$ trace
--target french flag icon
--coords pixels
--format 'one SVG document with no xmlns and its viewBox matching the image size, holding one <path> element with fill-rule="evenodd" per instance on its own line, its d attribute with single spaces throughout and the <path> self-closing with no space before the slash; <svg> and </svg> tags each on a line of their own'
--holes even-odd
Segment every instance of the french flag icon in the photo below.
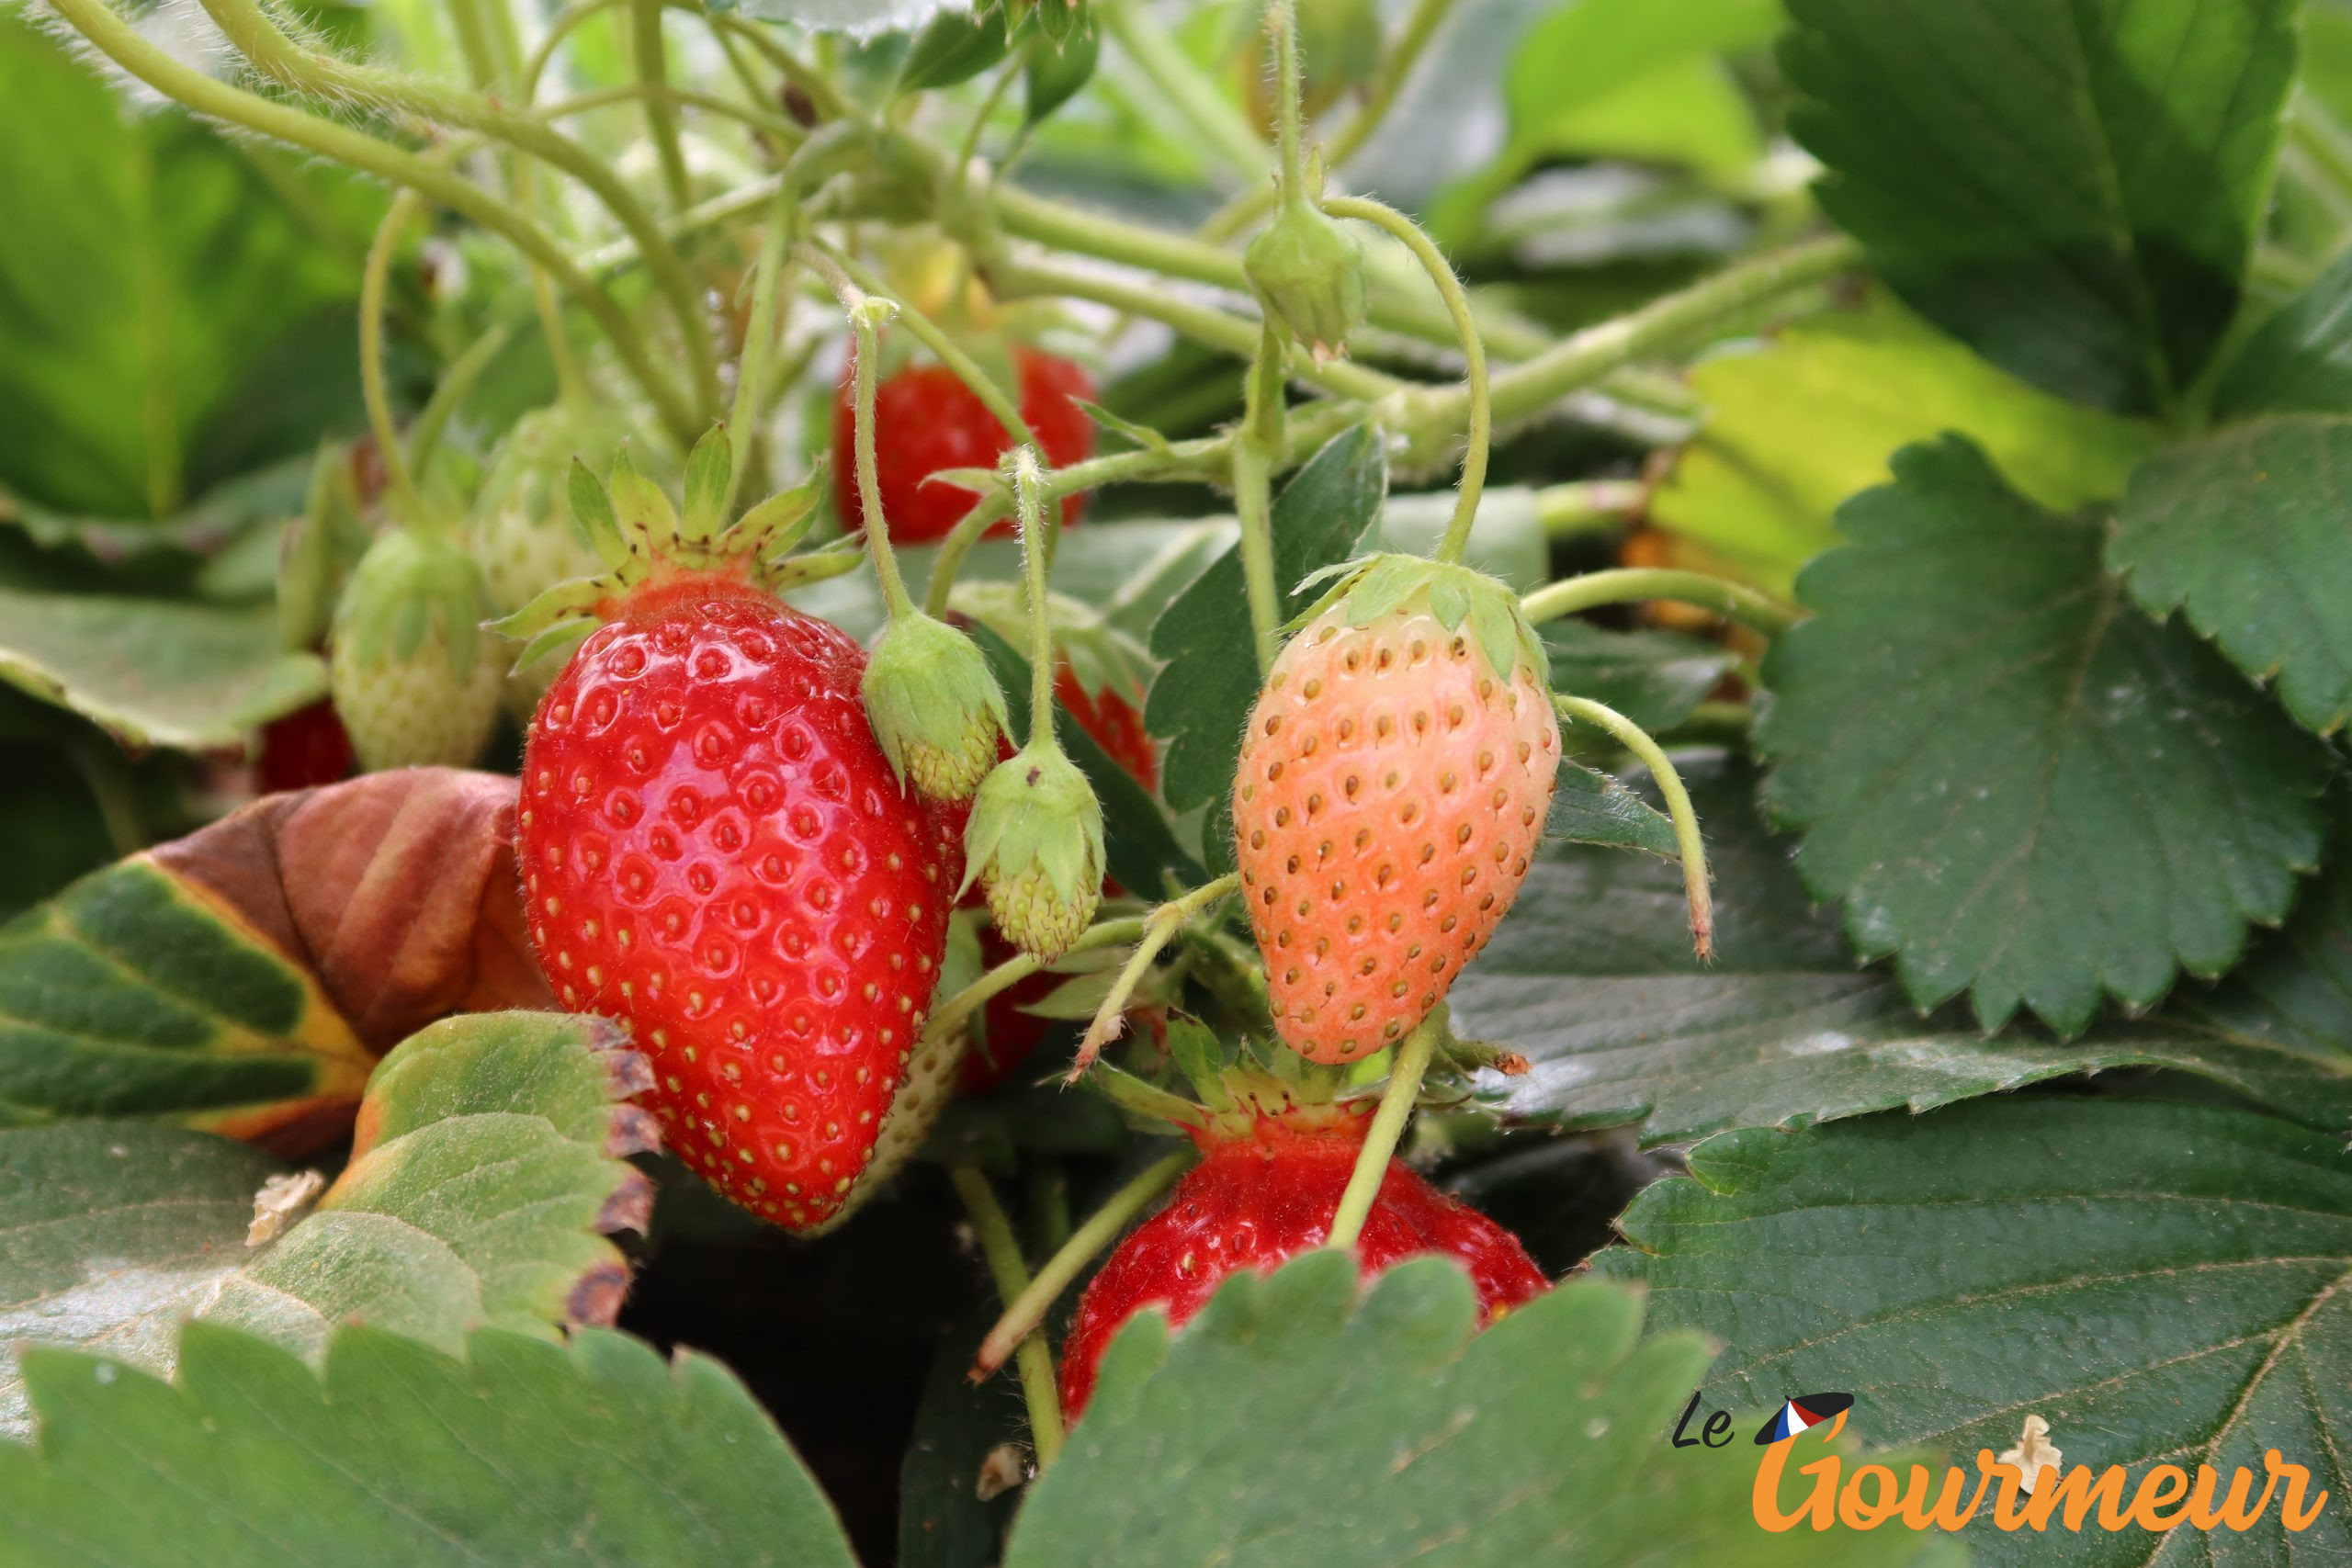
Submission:
<svg viewBox="0 0 2352 1568">
<path fill-rule="evenodd" d="M 1755 1439 L 1758 1446 L 1767 1445 L 1789 1438 L 1850 1408 L 1855 1401 L 1850 1393 L 1830 1392 L 1807 1394 L 1785 1401 L 1778 1413 L 1759 1429 Z"/>
</svg>

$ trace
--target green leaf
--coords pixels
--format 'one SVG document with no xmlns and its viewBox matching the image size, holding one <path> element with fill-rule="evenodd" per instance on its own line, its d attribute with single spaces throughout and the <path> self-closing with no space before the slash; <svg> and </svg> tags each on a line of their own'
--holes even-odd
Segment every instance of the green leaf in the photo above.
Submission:
<svg viewBox="0 0 2352 1568">
<path fill-rule="evenodd" d="M 1624 785 L 1596 770 L 1570 761 L 1562 765 L 1544 833 L 1545 840 L 1641 850 L 1673 858 L 1679 852 L 1670 819 Z"/>
<path fill-rule="evenodd" d="M 1804 563 L 1838 541 L 1831 515 L 1846 498 L 1888 478 L 1887 457 L 1903 446 L 1954 430 L 1977 442 L 2024 495 L 2055 511 L 2121 494 L 2128 474 L 2156 443 L 2154 427 L 2068 403 L 2004 373 L 1878 293 L 1861 310 L 1831 313 L 1794 323 L 1761 344 L 1715 355 L 1690 372 L 1690 388 L 1708 408 L 1704 424 L 1654 494 L 1648 516 L 1659 527 L 1702 546 L 1730 567 L 1773 592 L 1784 593 Z"/>
<path fill-rule="evenodd" d="M 326 692 L 325 663 L 313 654 L 281 650 L 275 615 L 266 604 L 235 609 L 161 600 L 39 593 L 0 586 L 0 680 L 95 721 L 133 747 L 158 746 L 197 750 L 240 748 L 253 728 L 317 699 Z"/>
<path fill-rule="evenodd" d="M 2158 616 L 2184 607 L 2188 620 L 2247 674 L 2274 682 L 2279 698 L 2299 721 L 2318 733 L 2333 733 L 2352 711 L 2352 536 L 2344 525 L 2352 506 L 2339 474 L 2352 460 L 2352 417 L 2304 414 L 2265 419 L 2163 452 L 2139 470 L 2118 514 L 2107 558 L 2143 607 Z"/>
<path fill-rule="evenodd" d="M 407 1565 L 452 1560 L 485 1564 L 703 1562 L 800 1568 L 854 1568 L 838 1520 L 781 1435 L 741 1384 L 718 1362 L 684 1351 L 666 1368 L 651 1348 L 618 1334 L 584 1330 L 565 1346 L 488 1329 L 470 1337 L 465 1363 L 401 1336 L 361 1326 L 337 1330 L 319 1373 L 264 1340 L 199 1323 L 186 1330 L 176 1385 L 86 1354 L 36 1350 L 26 1369 L 41 1427 L 34 1447 L 0 1445 L 0 1512 L 11 1519 L 11 1550 L 28 1565 L 183 1563 Z"/>
<path fill-rule="evenodd" d="M 1952 436 L 1896 454 L 1894 484 L 1856 496 L 1838 515 L 1853 546 L 1816 560 L 1798 585 L 1815 615 L 1776 643 L 1764 667 L 1774 699 L 1758 727 L 1758 746 L 1779 763 L 1769 792 L 1775 815 L 1806 829 L 1798 864 L 1817 897 L 1844 899 L 1846 931 L 1865 957 L 1895 953 L 1907 991 L 1924 1008 L 1966 990 L 1985 1026 L 1998 1026 L 2021 1002 L 2064 1032 L 2086 1026 L 2105 994 L 2139 1008 L 2161 997 L 2181 966 L 2210 976 L 2237 959 L 2248 923 L 2279 920 L 2320 848 L 2318 794 L 2331 773 L 2329 755 L 2187 629 L 2144 620 L 2099 566 L 2104 530 L 2096 516 L 2058 517 L 2016 495 L 1973 445 Z"/>
<path fill-rule="evenodd" d="M 1056 737 L 1092 786 L 1103 812 L 1105 867 L 1110 876 L 1130 888 L 1154 896 L 1164 887 L 1167 873 L 1191 886 L 1208 881 L 1207 874 L 1176 840 L 1164 812 L 1145 787 L 1107 754 L 1057 701 Z M 1026 658 L 985 624 L 975 622 L 968 632 L 988 659 L 1006 700 L 1011 733 L 1017 744 L 1024 744 L 1029 734 L 1031 668 Z"/>
<path fill-rule="evenodd" d="M 248 1329 L 314 1358 L 335 1324 L 359 1319 L 457 1351 L 468 1329 L 486 1325 L 549 1337 L 558 1324 L 611 1320 L 628 1277 L 617 1250 L 600 1232 L 644 1226 L 650 1189 L 618 1155 L 654 1145 L 642 1112 L 611 1101 L 643 1080 L 642 1059 L 617 1050 L 607 1026 L 568 1015 L 515 1012 L 460 1017 L 423 1032 L 385 1059 L 371 1081 L 354 1157 L 333 1187 L 276 1238 L 247 1235 L 265 1182 L 288 1168 L 257 1149 L 190 1131 L 142 1123 L 94 1122 L 0 1131 L 0 1231 L 28 1239 L 0 1262 L 0 1429 L 21 1431 L 26 1416 L 14 1343 L 85 1346 L 168 1371 L 177 1324 L 191 1314 Z"/>
<path fill-rule="evenodd" d="M 898 86 L 902 92 L 949 86 L 970 79 L 1001 61 L 1010 47 L 1003 9 L 996 6 L 983 18 L 957 9 L 943 9 L 916 35 L 899 66 Z"/>
<path fill-rule="evenodd" d="M 15 224 L 0 257 L 0 484 L 42 508 L 127 518 L 171 515 L 191 493 L 245 467 L 309 450 L 324 428 L 357 423 L 356 379 L 344 374 L 267 375 L 273 360 L 315 342 L 333 342 L 347 366 L 348 304 L 356 295 L 361 254 L 385 197 L 362 181 L 267 148 L 233 142 L 177 109 L 133 109 L 83 62 L 14 8 L 0 19 L 0 182 L 15 212 L 41 214 L 40 221 Z M 259 445 L 243 435 L 275 420 L 285 424 Z"/>
<path fill-rule="evenodd" d="M 2215 418 L 2228 420 L 2263 413 L 2293 412 L 2352 413 L 2352 256 L 2346 256 L 2329 267 L 2260 327 L 2236 352 L 2212 397 Z"/>
<path fill-rule="evenodd" d="M 1857 973 L 1831 911 L 1812 908 L 1783 839 L 1769 832 L 1755 812 L 1753 776 L 1744 764 L 1681 759 L 1715 877 L 1718 954 L 1711 965 L 1691 956 L 1679 865 L 1610 850 L 1548 844 L 1536 859 L 1513 912 L 1451 993 L 1456 1026 L 1465 1034 L 1509 1043 L 1532 1060 L 1529 1075 L 1491 1083 L 1497 1107 L 1514 1119 L 1584 1128 L 1631 1123 L 1645 1144 L 1676 1142 L 1732 1127 L 1793 1127 L 1903 1106 L 1917 1111 L 2078 1072 L 2157 1065 L 2196 1074 L 2317 1129 L 2352 1130 L 2352 855 L 2342 852 L 2283 931 L 2263 942 L 2217 988 L 2186 987 L 2146 1021 L 2105 1024 L 2069 1043 L 2026 1026 L 1989 1035 L 1955 1006 L 1923 1018 L 1883 970 Z"/>
<path fill-rule="evenodd" d="M 1873 268 L 1906 302 L 2005 368 L 2071 400 L 2131 413 L 2175 407 L 2211 357 L 2233 315 L 2279 140 L 2281 108 L 2295 72 L 2297 0 L 1787 0 L 1793 26 L 1782 47 L 1782 69 L 1801 100 L 1789 113 L 1790 130 L 1827 169 L 1815 192 L 1824 211 L 1865 244 Z"/>
<path fill-rule="evenodd" d="M 1152 628 L 1150 650 L 1165 663 L 1149 694 L 1145 716 L 1148 732 L 1169 739 L 1162 768 L 1162 795 L 1179 812 L 1208 804 L 1229 790 L 1239 750 L 1240 730 L 1261 685 L 1238 542 L 1167 607 Z M 1376 426 L 1358 423 L 1332 439 L 1294 475 L 1273 503 L 1271 526 L 1283 621 L 1304 610 L 1314 595 L 1295 593 L 1293 587 L 1315 570 L 1350 558 L 1379 513 L 1387 481 L 1382 434 Z"/>
<path fill-rule="evenodd" d="M 1015 1525 L 1005 1568 L 1152 1568 L 1215 1562 L 1235 1568 L 1475 1568 L 1512 1562 L 1579 1564 L 1736 1562 L 1747 1568 L 1813 1562 L 1905 1563 L 1920 1543 L 1898 1531 L 1763 1534 L 1750 1517 L 1755 1450 L 1671 1450 L 1664 1438 L 1711 1356 L 1698 1336 L 1668 1333 L 1639 1343 L 1640 1298 L 1613 1285 L 1565 1284 L 1476 1334 L 1470 1280 L 1451 1259 L 1415 1258 L 1386 1272 L 1360 1298 L 1351 1258 L 1316 1251 L 1268 1276 L 1238 1271 L 1173 1341 L 1157 1313 L 1136 1319 L 1105 1353 L 1099 1388 L 1057 1464 L 1036 1483 Z"/>
<path fill-rule="evenodd" d="M 741 0 L 741 14 L 759 20 L 794 24 L 819 32 L 846 33 L 862 39 L 919 28 L 940 15 L 974 9 L 966 0 Z"/>
<path fill-rule="evenodd" d="M 2250 1466 L 2259 1492 L 2265 1449 L 2275 1448 L 2336 1493 L 2352 1419 L 2352 1169 L 2336 1137 L 2221 1107 L 2053 1098 L 1988 1101 L 1914 1119 L 1881 1116 L 1795 1135 L 1744 1131 L 1707 1141 L 1690 1155 L 1690 1176 L 1651 1186 L 1619 1222 L 1632 1247 L 1601 1254 L 1595 1272 L 1645 1284 L 1657 1324 L 1714 1334 L 1726 1347 L 1701 1398 L 1741 1404 L 1826 1386 L 1855 1393 L 1854 1424 L 1878 1439 L 1934 1442 L 1955 1459 L 2013 1446 L 2027 1413 L 2045 1418 L 2066 1466 Z M 2339 1502 L 2305 1535 L 2282 1539 L 2271 1513 L 2260 1531 L 2159 1542 L 2142 1532 L 1966 1532 L 1978 1562 L 2167 1562 L 2203 1551 L 2226 1563 L 2319 1560 L 2352 1548 Z"/>
<path fill-rule="evenodd" d="M 1012 1379 L 992 1379 L 976 1385 L 967 1375 L 988 1329 L 1001 1312 L 992 1301 L 963 1314 L 943 1337 L 925 1380 L 899 1478 L 898 1568 L 987 1568 L 1000 1560 L 1006 1528 L 1022 1494 L 1014 1487 L 985 1501 L 977 1495 L 977 1482 L 991 1449 L 1020 1438 L 1025 1416 L 1018 1385 Z"/>
<path fill-rule="evenodd" d="M 1653 732 L 1668 729 L 1683 721 L 1738 663 L 1737 657 L 1723 646 L 1678 634 L 1656 631 L 1613 632 L 1573 617 L 1549 623 L 1539 629 L 1550 659 L 1552 686 L 1556 691 L 1598 701 Z"/>
<path fill-rule="evenodd" d="M 1034 126 L 1050 116 L 1083 88 L 1095 73 L 1100 52 L 1100 33 L 1091 28 L 1075 35 L 1058 48 L 1034 47 L 1024 66 L 1024 127 Z M 1102 411 L 1089 410 L 1099 417 Z"/>
</svg>

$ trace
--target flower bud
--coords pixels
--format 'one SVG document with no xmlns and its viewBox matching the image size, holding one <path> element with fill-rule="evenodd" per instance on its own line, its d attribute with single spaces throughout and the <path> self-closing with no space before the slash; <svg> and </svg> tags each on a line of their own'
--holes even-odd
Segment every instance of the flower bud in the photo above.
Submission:
<svg viewBox="0 0 2352 1568">
<path fill-rule="evenodd" d="M 966 834 L 967 882 L 978 877 L 999 934 L 1043 964 L 1059 959 L 1089 925 L 1099 904 L 1104 861 L 1103 821 L 1100 805 L 1082 772 L 1048 739 L 1042 747 L 1034 744 L 993 769 L 979 788 Z"/>
<path fill-rule="evenodd" d="M 1267 309 L 1320 359 L 1344 352 L 1347 336 L 1362 322 L 1367 308 L 1363 257 L 1358 242 L 1335 221 L 1305 201 L 1287 201 L 1272 222 L 1248 245 L 1243 257 L 1244 275 Z"/>
</svg>

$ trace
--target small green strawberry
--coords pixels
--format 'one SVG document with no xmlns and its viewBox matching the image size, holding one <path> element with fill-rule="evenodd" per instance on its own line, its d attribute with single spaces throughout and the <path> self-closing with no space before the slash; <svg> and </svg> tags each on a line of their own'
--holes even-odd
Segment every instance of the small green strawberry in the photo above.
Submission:
<svg viewBox="0 0 2352 1568">
<path fill-rule="evenodd" d="M 1049 706 L 1030 745 L 991 771 L 978 790 L 966 835 L 967 883 L 978 879 L 998 931 L 1024 953 L 1048 964 L 1063 955 L 1091 921 L 1100 900 L 1105 853 L 1102 812 L 1090 783 L 1053 739 Z"/>
<path fill-rule="evenodd" d="M 999 759 L 999 741 L 1006 727 L 1006 702 L 985 657 L 965 634 L 918 610 L 893 617 L 873 649 L 861 688 L 875 733 L 898 776 L 933 802 L 969 800 Z"/>
<path fill-rule="evenodd" d="M 454 540 L 404 527 L 378 539 L 356 567 L 339 602 L 331 637 L 330 674 L 332 696 L 364 771 L 427 765 L 464 766 L 477 760 L 494 720 L 509 651 L 503 638 L 481 628 L 492 611 L 480 570 Z"/>
</svg>

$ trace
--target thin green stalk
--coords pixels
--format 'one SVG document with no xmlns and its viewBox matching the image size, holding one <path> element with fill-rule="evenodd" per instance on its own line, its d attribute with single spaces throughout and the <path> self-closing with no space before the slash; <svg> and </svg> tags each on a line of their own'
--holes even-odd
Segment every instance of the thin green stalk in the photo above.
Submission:
<svg viewBox="0 0 2352 1568">
<path fill-rule="evenodd" d="M 396 193 L 378 227 L 363 265 L 358 302 L 358 366 L 364 406 L 397 514 L 405 521 L 421 520 L 424 508 L 391 410 L 383 370 L 383 345 L 390 267 L 401 237 L 421 211 L 421 201 L 412 190 Z"/>
<path fill-rule="evenodd" d="M 535 111 L 541 119 L 553 120 L 638 101 L 661 102 L 675 107 L 691 107 L 734 120 L 777 139 L 787 152 L 805 139 L 806 131 L 782 116 L 719 96 L 665 84 L 629 82 L 587 91 L 541 107 Z"/>
<path fill-rule="evenodd" d="M 754 460 L 767 361 L 775 339 L 795 218 L 795 204 L 781 195 L 772 207 L 754 269 L 752 303 L 737 369 L 737 383 L 729 427 L 730 474 L 721 515 L 731 519 Z"/>
<path fill-rule="evenodd" d="M 1436 561 L 1459 563 L 1475 521 L 1487 468 L 1493 420 L 1484 344 L 1465 292 L 1453 270 L 1431 240 L 1408 216 L 1378 201 L 1349 197 L 1324 202 L 1323 209 L 1331 217 L 1358 219 L 1379 226 L 1409 247 L 1435 284 L 1453 318 L 1465 360 L 1464 391 L 1468 416 L 1468 432 L 1453 513 L 1434 555 Z"/>
<path fill-rule="evenodd" d="M 1444 1025 L 1442 1010 L 1423 1020 L 1398 1048 L 1387 1086 L 1335 1213 L 1326 1246 L 1338 1250 L 1352 1250 L 1361 1235 L 1407 1122 L 1418 1098 L 1420 1085 Z"/>
<path fill-rule="evenodd" d="M 1239 531 L 1239 548 L 1256 654 L 1261 676 L 1270 670 L 1279 650 L 1283 600 L 1276 574 L 1272 520 L 1272 471 L 1275 457 L 1283 450 L 1285 413 L 1281 367 L 1286 353 L 1288 336 L 1269 321 L 1261 328 L 1258 351 L 1245 384 L 1245 417 L 1232 453 L 1231 477 Z"/>
<path fill-rule="evenodd" d="M 501 322 L 482 333 L 447 367 L 411 428 L 409 460 L 414 472 L 426 474 L 448 423 L 490 365 L 513 339 L 513 328 Z"/>
<path fill-rule="evenodd" d="M 359 64 L 309 49 L 281 30 L 254 0 L 202 0 L 205 9 L 254 68 L 298 90 L 336 101 L 353 100 L 395 107 L 433 120 L 476 130 L 559 168 L 589 189 L 637 243 L 676 321 L 703 413 L 715 416 L 718 406 L 716 360 L 697 288 L 678 254 L 662 236 L 651 214 L 605 162 L 530 114 L 511 110 L 481 95 L 378 66 Z"/>
<path fill-rule="evenodd" d="M 1170 325 L 1189 337 L 1247 359 L 1258 352 L 1261 324 L 1139 282 L 1092 270 L 1038 260 L 1017 262 L 991 262 L 987 270 L 988 281 L 999 297 L 1009 299 L 1046 296 L 1086 299 Z M 1318 365 L 1302 359 L 1294 369 L 1298 379 L 1340 396 L 1372 401 L 1415 389 L 1413 384 L 1343 358 Z"/>
<path fill-rule="evenodd" d="M 1166 1156 L 1126 1182 L 1090 1216 L 1039 1269 L 984 1338 L 969 1375 L 975 1382 L 995 1373 L 1021 1345 L 1033 1341 L 1056 1299 L 1077 1279 L 1090 1261 L 1108 1246 L 1198 1157 L 1188 1148 Z"/>
<path fill-rule="evenodd" d="M 550 17 L 537 45 L 525 62 L 518 79 L 517 103 L 527 107 L 534 102 L 538 86 L 557 50 L 574 29 L 593 17 L 629 0 L 571 0 Z"/>
<path fill-rule="evenodd" d="M 692 204 L 690 181 L 678 135 L 676 119 L 672 101 L 663 91 L 649 90 L 644 97 L 644 115 L 655 146 L 672 210 L 683 210 Z M 650 90 L 668 87 L 667 51 L 662 31 L 663 0 L 631 0 L 631 44 L 638 78 Z"/>
<path fill-rule="evenodd" d="M 1427 46 L 1456 0 L 1419 0 L 1405 24 L 1384 52 L 1381 70 L 1363 105 L 1333 138 L 1325 152 L 1325 167 L 1338 169 L 1363 146 L 1385 121 Z M 1271 188 L 1258 187 L 1242 193 L 1203 225 L 1198 236 L 1211 242 L 1229 239 L 1272 208 L 1277 197 Z"/>
<path fill-rule="evenodd" d="M 1604 605 L 1662 600 L 1697 605 L 1771 637 L 1782 634 L 1801 619 L 1804 612 L 1747 586 L 1694 571 L 1668 569 L 1631 568 L 1602 570 L 1545 585 L 1523 597 L 1521 609 L 1532 625 Z"/>
<path fill-rule="evenodd" d="M 865 542 L 889 619 L 894 621 L 916 610 L 899 567 L 881 502 L 876 450 L 876 389 L 880 349 L 875 316 L 889 308 L 887 301 L 874 301 L 842 277 L 838 293 L 854 333 L 854 461 Z M 795 253 L 806 259 L 818 258 L 818 254 L 800 246 Z"/>
<path fill-rule="evenodd" d="M 950 1179 L 965 1206 L 1001 1299 L 1010 1306 L 1033 1286 L 1006 1214 L 986 1176 L 974 1167 L 959 1165 L 950 1168 Z M 1059 1455 L 1065 1437 L 1056 1373 L 1050 1349 L 1042 1335 L 1026 1337 L 1019 1348 L 1019 1373 L 1029 1416 L 1035 1461 L 1040 1474 Z"/>
<path fill-rule="evenodd" d="M 1494 418 L 1508 423 L 1533 415 L 1571 392 L 1597 383 L 1622 367 L 1651 355 L 1679 346 L 1730 319 L 1783 294 L 1821 282 L 1855 265 L 1860 259 L 1860 244 L 1843 235 L 1817 238 L 1739 264 L 1689 288 L 1654 299 L 1636 310 L 1578 332 L 1538 355 L 1495 377 L 1491 388 Z M 1416 414 L 1452 423 L 1466 395 L 1459 388 L 1427 398 Z"/>
<path fill-rule="evenodd" d="M 1302 86 L 1295 0 L 1271 0 L 1266 11 L 1266 24 L 1273 44 L 1278 96 L 1277 119 L 1282 195 L 1287 199 L 1311 199 L 1314 194 L 1306 190 L 1300 133 Z"/>
<path fill-rule="evenodd" d="M 1017 525 L 1023 560 L 1023 580 L 1030 623 L 1029 653 L 1032 681 L 1028 750 L 1058 750 L 1055 731 L 1055 666 L 1046 564 L 1051 536 L 1043 489 L 1044 478 L 1035 447 L 1023 446 L 1014 448 L 1006 461 L 1015 494 Z"/>
<path fill-rule="evenodd" d="M 1640 480 L 1596 479 L 1547 486 L 1535 492 L 1538 525 L 1551 538 L 1566 538 L 1621 526 L 1645 503 L 1647 489 Z"/>
<path fill-rule="evenodd" d="M 1589 699 L 1555 694 L 1555 709 L 1563 718 L 1586 723 L 1603 730 L 1650 770 L 1668 807 L 1684 873 L 1690 923 L 1697 956 L 1703 962 L 1713 957 L 1713 917 L 1710 880 L 1699 823 L 1684 784 L 1667 753 L 1648 733 L 1616 711 Z"/>
<path fill-rule="evenodd" d="M 1238 874 L 1228 874 L 1157 907 L 1145 917 L 1143 935 L 1098 1009 L 1082 1041 L 1067 1080 L 1074 1082 L 1094 1063 L 1102 1049 L 1118 1032 L 1127 1003 L 1159 951 L 1197 915 L 1236 891 L 1239 884 Z"/>
<path fill-rule="evenodd" d="M 1252 180 L 1263 177 L 1267 165 L 1264 146 L 1237 108 L 1204 77 L 1145 6 L 1134 0 L 1098 0 L 1093 12 L 1103 30 L 1154 86 L 1181 120 L 1235 171 Z"/>
<path fill-rule="evenodd" d="M 990 999 L 1045 968 L 1033 955 L 1016 954 L 989 971 L 940 1005 L 925 1027 L 925 1040 L 936 1041 L 953 1034 Z M 1145 934 L 1146 918 L 1136 915 L 1098 922 L 1080 934 L 1064 956 L 1137 941 Z"/>
<path fill-rule="evenodd" d="M 894 299 L 898 321 L 981 401 L 1016 445 L 1038 446 L 1036 437 L 1020 412 L 1016 400 L 929 317 L 902 299 Z M 879 278 L 847 254 L 813 238 L 808 243 L 822 250 L 848 277 L 872 296 L 888 297 Z"/>
<path fill-rule="evenodd" d="M 543 266 L 566 293 L 581 300 L 612 341 L 617 355 L 681 440 L 692 440 L 698 427 L 676 390 L 655 368 L 636 325 L 611 297 L 589 279 L 538 226 L 470 183 L 416 155 L 360 131 L 230 85 L 180 62 L 149 42 L 101 0 L 56 0 L 53 9 L 103 53 L 138 79 L 193 110 L 415 191 L 510 241 L 529 259 Z"/>
</svg>

